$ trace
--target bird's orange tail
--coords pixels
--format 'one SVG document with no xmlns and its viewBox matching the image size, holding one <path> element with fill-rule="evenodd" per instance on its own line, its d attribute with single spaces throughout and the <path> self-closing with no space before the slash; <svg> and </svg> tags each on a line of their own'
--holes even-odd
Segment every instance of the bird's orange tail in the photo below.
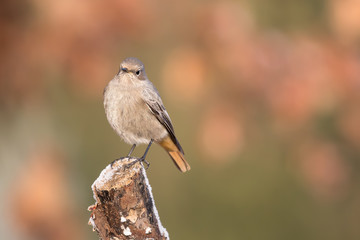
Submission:
<svg viewBox="0 0 360 240">
<path fill-rule="evenodd" d="M 162 140 L 163 141 L 158 142 L 168 153 L 171 157 L 173 161 L 180 171 L 183 172 L 189 171 L 191 169 L 189 164 L 187 162 L 184 157 L 184 155 L 174 143 L 170 137 L 169 136 Z"/>
<path fill-rule="evenodd" d="M 190 166 L 185 159 L 183 154 L 179 151 L 171 151 L 173 152 L 168 152 L 174 162 L 180 171 L 185 172 L 190 170 L 191 169 Z"/>
</svg>

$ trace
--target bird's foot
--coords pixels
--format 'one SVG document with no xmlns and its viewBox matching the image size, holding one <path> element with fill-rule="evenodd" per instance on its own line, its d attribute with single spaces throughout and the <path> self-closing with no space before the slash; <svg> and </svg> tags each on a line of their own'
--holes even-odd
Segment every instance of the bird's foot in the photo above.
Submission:
<svg viewBox="0 0 360 240">
<path fill-rule="evenodd" d="M 111 168 L 113 168 L 113 166 L 116 162 L 121 161 L 124 159 L 129 159 L 129 160 L 133 159 L 133 161 L 131 163 L 127 164 L 126 168 L 130 168 L 131 167 L 138 162 L 144 163 L 146 165 L 145 168 L 147 170 L 149 168 L 150 164 L 145 158 L 144 156 L 139 158 L 128 156 L 124 157 L 123 157 L 116 159 L 110 163 Z"/>
<path fill-rule="evenodd" d="M 127 157 L 123 157 L 116 159 L 110 163 L 111 168 L 113 168 L 113 166 L 116 162 L 121 161 L 124 159 L 130 159 L 128 160 L 133 159 L 137 160 L 137 158 L 129 156 L 125 156 Z"/>
<path fill-rule="evenodd" d="M 137 160 L 143 163 L 145 163 L 146 166 L 145 169 L 146 170 L 149 168 L 150 164 L 145 158 L 146 157 L 142 157 Z"/>
<path fill-rule="evenodd" d="M 128 164 L 127 168 L 131 167 L 138 162 L 145 163 L 146 166 L 145 167 L 146 170 L 149 168 L 150 164 L 144 157 L 139 158 L 129 157 L 135 160 L 134 161 Z"/>
</svg>

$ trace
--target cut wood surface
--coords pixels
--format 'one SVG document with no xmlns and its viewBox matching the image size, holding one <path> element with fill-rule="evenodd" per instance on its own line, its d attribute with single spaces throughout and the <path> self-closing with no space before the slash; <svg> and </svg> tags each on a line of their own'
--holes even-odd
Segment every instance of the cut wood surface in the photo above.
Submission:
<svg viewBox="0 0 360 240">
<path fill-rule="evenodd" d="M 169 239 L 168 233 L 161 223 L 154 201 L 151 190 L 143 164 L 133 158 L 122 158 L 112 165 L 108 165 L 101 173 L 97 180 L 92 184 L 92 189 L 96 203 L 88 208 L 92 211 L 89 223 L 98 234 L 101 240 L 130 239 Z"/>
</svg>

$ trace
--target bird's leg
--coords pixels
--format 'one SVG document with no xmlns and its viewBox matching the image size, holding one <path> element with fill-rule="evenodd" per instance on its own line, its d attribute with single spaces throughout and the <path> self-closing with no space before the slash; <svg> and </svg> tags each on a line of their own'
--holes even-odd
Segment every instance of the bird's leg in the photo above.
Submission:
<svg viewBox="0 0 360 240">
<path fill-rule="evenodd" d="M 118 159 L 115 159 L 115 160 L 111 162 L 111 166 L 112 168 L 113 164 L 119 160 L 121 160 L 125 158 L 131 158 L 131 156 L 130 156 L 134 150 L 136 146 L 136 144 L 133 144 L 130 150 L 130 151 L 126 157 L 122 157 Z"/>
<path fill-rule="evenodd" d="M 145 159 L 148 152 L 154 140 L 152 138 L 144 153 L 142 157 L 138 159 L 140 160 L 139 161 L 143 162 L 147 165 L 146 169 L 148 169 L 150 165 L 150 163 Z"/>
<path fill-rule="evenodd" d="M 132 153 L 134 150 L 136 146 L 136 144 L 133 144 L 130 150 L 130 151 L 127 156 L 129 158 Z"/>
<path fill-rule="evenodd" d="M 128 167 L 133 166 L 135 163 L 141 161 L 139 162 L 144 162 L 146 164 L 146 168 L 147 170 L 150 165 L 150 163 L 145 159 L 148 152 L 154 140 L 152 138 L 145 151 L 145 152 L 142 157 L 139 158 L 134 161 L 128 165 Z M 134 144 L 131 149 L 127 157 L 124 158 L 127 158 L 132 158 L 134 157 L 130 157 L 131 152 L 132 153 L 136 146 L 136 144 Z M 114 162 L 116 162 L 118 160 L 123 159 L 123 158 L 119 158 L 121 159 L 118 159 L 112 162 L 111 165 L 112 166 Z"/>
</svg>

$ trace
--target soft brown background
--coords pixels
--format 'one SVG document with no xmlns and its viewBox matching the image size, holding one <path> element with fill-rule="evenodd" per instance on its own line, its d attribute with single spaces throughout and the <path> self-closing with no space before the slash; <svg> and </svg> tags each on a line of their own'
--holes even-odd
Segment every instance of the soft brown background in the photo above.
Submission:
<svg viewBox="0 0 360 240">
<path fill-rule="evenodd" d="M 87 206 L 93 203 L 90 186 L 104 167 L 115 158 L 126 155 L 130 147 L 121 141 L 107 124 L 102 103 L 102 91 L 108 81 L 117 73 L 120 62 L 127 56 L 139 57 L 145 64 L 148 75 L 160 91 L 192 169 L 188 174 L 180 174 L 160 146 L 152 146 L 148 159 L 151 163 L 148 173 L 161 219 L 173 239 L 226 239 L 277 240 L 360 239 L 360 0 L 333 0 L 177 1 L 124 0 L 120 1 L 23 0 L 19 1 L 2 1 L 0 7 L 0 208 L 0 239 L 98 239 L 87 224 L 89 216 Z M 144 146 L 136 150 L 138 157 L 144 152 Z"/>
</svg>

